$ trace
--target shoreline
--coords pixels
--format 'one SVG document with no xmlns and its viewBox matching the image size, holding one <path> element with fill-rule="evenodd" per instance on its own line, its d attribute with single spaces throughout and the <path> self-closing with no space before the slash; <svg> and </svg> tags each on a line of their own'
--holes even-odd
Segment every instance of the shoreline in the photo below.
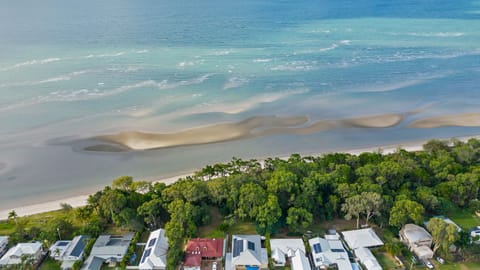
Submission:
<svg viewBox="0 0 480 270">
<path fill-rule="evenodd" d="M 0 209 L 0 221 L 8 219 L 8 213 L 14 210 L 19 217 L 28 216 L 51 211 L 60 210 L 61 208 L 60 204 L 65 203 L 70 205 L 73 207 L 80 207 L 86 205 L 89 194 L 82 194 L 80 195 L 72 196 L 61 199 L 54 200 L 20 206 L 7 209 Z M 381 151 L 382 154 L 389 154 L 395 152 L 399 147 L 407 151 L 419 151 L 423 150 L 423 144 L 430 140 L 435 139 L 443 140 L 456 139 L 462 141 L 466 141 L 472 138 L 480 139 L 480 135 L 472 135 L 470 136 L 463 136 L 447 138 L 431 138 L 427 140 L 411 141 L 386 145 L 373 146 L 369 147 L 347 150 L 330 151 L 310 153 L 298 153 L 304 156 L 308 155 L 319 156 L 323 154 L 336 152 L 347 153 L 354 155 L 358 155 L 364 152 L 374 152 Z M 172 176 L 153 181 L 152 183 L 162 182 L 168 185 L 177 181 L 178 179 L 193 175 L 194 171 Z M 281 159 L 288 159 L 289 156 L 278 157 Z M 258 161 L 262 163 L 262 159 Z"/>
</svg>

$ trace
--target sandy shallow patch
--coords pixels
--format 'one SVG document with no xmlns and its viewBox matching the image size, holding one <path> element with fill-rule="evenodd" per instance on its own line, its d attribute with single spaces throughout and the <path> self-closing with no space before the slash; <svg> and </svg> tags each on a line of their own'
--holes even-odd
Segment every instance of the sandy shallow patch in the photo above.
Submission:
<svg viewBox="0 0 480 270">
<path fill-rule="evenodd" d="M 194 128 L 172 133 L 152 133 L 136 131 L 127 131 L 114 134 L 110 134 L 98 136 L 84 140 L 85 145 L 80 149 L 84 151 L 105 152 L 121 152 L 133 150 L 146 150 L 189 145 L 196 145 L 228 141 L 263 136 L 282 134 L 291 134 L 306 135 L 337 128 L 387 128 L 397 125 L 403 121 L 405 116 L 404 114 L 385 114 L 344 119 L 309 121 L 307 116 L 280 117 L 276 116 L 258 116 L 249 118 L 240 122 L 216 124 L 208 126 Z"/>
<path fill-rule="evenodd" d="M 134 150 L 144 150 L 171 147 L 187 145 L 192 145 L 218 142 L 241 139 L 256 136 L 253 132 L 255 130 L 267 129 L 276 127 L 297 126 L 307 122 L 308 118 L 304 116 L 292 117 L 260 116 L 262 117 L 253 117 L 237 123 L 227 123 L 189 129 L 173 133 L 148 133 L 144 132 L 130 131 L 109 135 L 97 136 L 94 139 L 111 144 L 116 144 Z M 100 145 L 97 145 L 95 149 L 89 148 L 90 151 L 99 149 Z"/>
<path fill-rule="evenodd" d="M 474 127 L 480 126 L 480 113 L 465 113 L 463 114 L 445 115 L 434 117 L 417 120 L 408 125 L 409 127 L 416 128 L 434 128 L 448 126 Z"/>
</svg>

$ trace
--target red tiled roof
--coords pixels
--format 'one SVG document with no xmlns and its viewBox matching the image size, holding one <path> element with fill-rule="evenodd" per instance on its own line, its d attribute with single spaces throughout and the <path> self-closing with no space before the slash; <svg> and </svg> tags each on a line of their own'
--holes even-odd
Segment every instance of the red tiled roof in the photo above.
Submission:
<svg viewBox="0 0 480 270">
<path fill-rule="evenodd" d="M 184 266 L 189 267 L 201 266 L 201 262 L 202 258 L 201 258 L 200 254 L 192 254 L 190 253 L 185 255 L 185 259 Z"/>
<path fill-rule="evenodd" d="M 223 253 L 223 249 L 224 239 L 222 238 L 211 239 L 199 238 L 194 239 L 190 239 L 187 244 L 185 250 L 187 255 L 196 253 L 200 252 L 202 258 L 209 258 L 222 257 Z"/>
</svg>

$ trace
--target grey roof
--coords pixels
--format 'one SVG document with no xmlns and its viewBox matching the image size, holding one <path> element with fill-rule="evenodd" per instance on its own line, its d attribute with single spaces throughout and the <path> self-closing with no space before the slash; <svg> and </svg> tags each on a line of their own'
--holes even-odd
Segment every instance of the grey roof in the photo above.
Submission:
<svg viewBox="0 0 480 270">
<path fill-rule="evenodd" d="M 112 258 L 121 259 L 125 255 L 127 251 L 134 234 L 133 233 L 129 233 L 121 237 L 114 236 L 108 235 L 102 235 L 98 237 L 92 248 L 91 255 L 92 255 L 106 259 Z"/>
<path fill-rule="evenodd" d="M 104 260 L 101 258 L 94 256 L 90 256 L 87 260 L 86 262 L 86 266 L 81 270 L 100 270 L 102 265 L 103 265 Z"/>
<path fill-rule="evenodd" d="M 408 238 L 408 241 L 412 243 L 425 240 L 431 240 L 433 239 L 431 235 L 423 228 L 417 225 L 413 224 L 405 224 L 403 228 L 403 233 L 406 238 Z"/>
<path fill-rule="evenodd" d="M 134 233 L 128 233 L 121 237 L 120 237 L 109 235 L 100 235 L 97 239 L 93 246 L 93 247 L 112 246 L 127 246 L 129 245 L 131 240 L 133 239 Z"/>
</svg>

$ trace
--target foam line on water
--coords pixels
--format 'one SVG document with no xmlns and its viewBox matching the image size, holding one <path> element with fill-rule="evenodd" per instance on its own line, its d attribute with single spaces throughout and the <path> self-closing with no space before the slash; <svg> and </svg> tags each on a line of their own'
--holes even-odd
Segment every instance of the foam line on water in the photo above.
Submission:
<svg viewBox="0 0 480 270">
<path fill-rule="evenodd" d="M 90 100 L 121 94 L 135 89 L 146 88 L 151 88 L 161 90 L 173 89 L 180 87 L 203 83 L 205 81 L 212 75 L 206 74 L 201 76 L 186 80 L 175 82 L 169 82 L 167 79 L 159 82 L 154 80 L 148 80 L 121 86 L 110 90 L 96 89 L 81 89 L 67 90 L 53 91 L 46 95 L 38 96 L 34 98 L 23 100 L 19 102 L 0 107 L 0 111 L 7 111 L 48 102 L 68 102 Z"/>
<path fill-rule="evenodd" d="M 41 65 L 49 63 L 61 61 L 63 59 L 56 57 L 52 57 L 54 58 L 49 58 L 37 60 L 37 59 L 32 60 L 23 62 L 6 67 L 0 69 L 0 71 L 8 71 L 17 69 L 23 67 L 35 65 Z"/>
</svg>

